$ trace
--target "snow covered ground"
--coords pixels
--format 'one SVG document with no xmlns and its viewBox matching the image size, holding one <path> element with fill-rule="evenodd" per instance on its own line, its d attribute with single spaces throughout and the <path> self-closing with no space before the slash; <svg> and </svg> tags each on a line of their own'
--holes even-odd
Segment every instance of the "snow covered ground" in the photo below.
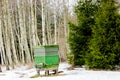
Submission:
<svg viewBox="0 0 120 80">
<path fill-rule="evenodd" d="M 86 70 L 83 68 L 76 68 L 73 70 L 68 70 L 66 69 L 70 66 L 69 65 L 65 63 L 61 63 L 59 66 L 59 71 L 63 71 L 64 72 L 60 73 L 62 75 L 56 76 L 52 76 L 46 77 L 44 76 L 40 77 L 42 76 L 35 78 L 31 78 L 29 77 L 33 76 L 37 74 L 36 71 L 36 69 L 34 68 L 30 69 L 29 70 L 27 66 L 23 66 L 15 69 L 14 70 L 6 71 L 5 70 L 1 73 L 0 74 L 0 80 L 120 80 L 120 72 L 118 71 L 98 71 Z M 44 73 L 43 71 L 42 74 Z"/>
</svg>

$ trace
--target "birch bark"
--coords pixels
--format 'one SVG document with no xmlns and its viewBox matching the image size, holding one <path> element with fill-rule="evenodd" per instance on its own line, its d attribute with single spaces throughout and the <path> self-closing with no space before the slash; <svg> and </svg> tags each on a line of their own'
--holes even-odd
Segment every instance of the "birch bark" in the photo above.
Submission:
<svg viewBox="0 0 120 80">
<path fill-rule="evenodd" d="M 9 1 L 8 0 L 6 0 L 6 4 L 7 4 L 7 12 L 8 12 L 8 17 L 7 17 L 7 20 L 8 20 L 8 26 L 7 26 L 10 31 L 10 37 L 11 39 L 10 39 L 10 43 L 11 43 L 11 50 L 12 52 L 11 52 L 11 56 L 12 56 L 12 66 L 14 66 L 14 63 L 16 64 L 18 64 L 18 59 L 17 60 L 16 49 L 15 49 L 15 40 L 14 39 L 16 39 L 14 38 L 13 27 L 12 27 L 12 14 L 11 14 L 12 12 L 10 11 L 10 9 L 12 10 L 12 6 L 11 6 L 11 3 L 9 4 Z M 14 62 L 14 63 L 13 62 Z"/>
<path fill-rule="evenodd" d="M 44 8 L 44 0 L 41 0 L 42 12 L 42 45 L 46 45 L 46 44 L 45 41 L 46 43 L 45 38 L 45 21 Z"/>
<path fill-rule="evenodd" d="M 19 49 L 20 55 L 20 59 L 23 64 L 25 64 L 25 60 L 24 62 L 25 59 L 23 47 L 24 43 L 24 36 L 23 38 L 24 34 L 23 32 L 24 30 L 23 25 L 24 27 L 23 20 L 22 7 L 22 5 L 20 4 L 22 4 L 20 0 L 17 0 L 17 4 L 18 12 L 18 20 L 19 26 L 16 27 L 19 27 L 19 32 L 20 30 L 19 34 L 20 32 L 19 39 Z"/>
</svg>

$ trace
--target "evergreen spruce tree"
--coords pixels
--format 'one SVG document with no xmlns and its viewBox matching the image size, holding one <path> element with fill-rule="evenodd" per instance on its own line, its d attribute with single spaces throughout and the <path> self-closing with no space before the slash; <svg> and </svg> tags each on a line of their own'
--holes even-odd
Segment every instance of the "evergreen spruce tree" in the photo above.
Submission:
<svg viewBox="0 0 120 80">
<path fill-rule="evenodd" d="M 116 0 L 102 0 L 100 4 L 100 6 L 96 15 L 95 16 L 95 26 L 93 27 L 92 28 L 93 37 L 90 42 L 89 49 L 90 47 L 90 53 L 87 57 L 86 60 L 86 64 L 91 68 L 108 69 L 113 69 L 115 65 L 120 65 L 120 14 L 118 13 L 118 9 L 119 7 L 117 6 L 117 2 L 114 1 Z"/>
<path fill-rule="evenodd" d="M 70 22 L 69 24 L 69 28 L 70 30 L 69 35 L 68 42 L 70 46 L 71 54 L 75 57 L 73 58 L 74 60 L 74 64 L 77 65 L 84 65 L 85 63 L 85 59 L 86 55 L 88 52 L 88 44 L 91 38 L 91 28 L 94 24 L 95 23 L 94 20 L 94 15 L 97 9 L 97 7 L 96 2 L 92 2 L 95 0 L 79 0 L 78 4 L 75 8 L 75 12 L 77 16 L 78 21 L 78 25 L 74 25 L 74 24 Z"/>
</svg>

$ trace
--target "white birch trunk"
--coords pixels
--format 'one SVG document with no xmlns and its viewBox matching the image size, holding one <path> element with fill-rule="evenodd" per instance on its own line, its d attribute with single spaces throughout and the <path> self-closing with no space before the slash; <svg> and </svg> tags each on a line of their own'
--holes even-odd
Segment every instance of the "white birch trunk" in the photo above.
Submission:
<svg viewBox="0 0 120 80">
<path fill-rule="evenodd" d="M 46 44 L 45 41 L 46 43 L 45 38 L 45 21 L 44 8 L 44 0 L 41 0 L 42 12 L 42 45 L 46 45 Z"/>
<path fill-rule="evenodd" d="M 32 28 L 31 32 L 32 31 L 31 35 L 32 33 L 32 38 L 33 46 L 37 45 L 36 44 L 36 41 L 35 32 L 36 34 L 35 29 L 35 20 L 34 17 L 35 19 L 34 14 L 33 10 L 34 12 L 33 5 L 33 0 L 30 0 L 30 7 L 31 11 L 30 9 L 31 13 L 31 30 Z"/>
<path fill-rule="evenodd" d="M 5 56 L 5 50 L 4 43 L 5 45 L 4 41 L 4 37 L 6 37 L 2 34 L 4 34 L 3 31 L 4 33 L 4 28 L 2 22 L 4 12 L 3 11 L 5 10 L 1 9 L 0 14 L 0 52 L 1 54 L 0 53 L 1 57 L 2 64 L 6 63 L 5 64 L 7 63 Z M 2 5 L 3 5 L 2 1 L 1 4 Z"/>
<path fill-rule="evenodd" d="M 2 20 L 1 22 L 2 18 L 1 14 L 2 15 L 0 10 L 0 53 L 1 59 L 0 57 L 1 61 L 0 59 L 1 62 L 0 67 L 0 72 L 2 72 L 1 66 L 2 64 L 2 59 L 3 55 L 2 57 L 3 50 L 4 46 L 3 48 L 3 42 L 2 38 L 3 40 L 2 33 Z M 1 3 L 0 5 L 1 7 Z"/>
<path fill-rule="evenodd" d="M 37 8 L 36 10 L 37 6 L 37 0 L 34 0 L 34 11 L 33 9 L 34 15 L 34 23 L 35 29 L 36 41 L 36 45 L 39 45 L 37 44 L 41 45 L 40 42 L 39 37 L 38 39 L 37 27 Z"/>
<path fill-rule="evenodd" d="M 22 17 L 23 21 L 23 31 L 22 31 L 24 35 L 23 34 L 23 38 L 24 42 L 23 41 L 24 54 L 26 55 L 25 60 L 27 63 L 30 63 L 31 61 L 30 53 L 28 45 L 27 36 L 26 30 L 26 26 L 25 21 L 26 23 L 25 19 L 25 15 L 26 15 L 28 14 L 24 11 L 26 10 L 25 7 L 25 2 L 23 0 L 22 3 L 23 11 L 22 9 L 23 19 Z"/>
<path fill-rule="evenodd" d="M 8 7 L 6 0 L 4 0 L 3 5 L 4 3 L 4 8 L 3 15 L 4 21 L 3 19 L 4 23 L 5 30 L 4 34 L 5 32 L 5 42 L 4 40 L 5 44 L 6 54 L 7 66 L 7 70 L 8 68 L 9 70 L 8 65 L 12 65 L 12 60 L 11 55 L 12 57 L 11 52 L 10 39 L 10 34 L 9 33 L 10 31 L 8 27 L 8 14 L 7 7 L 8 9 L 7 5 Z"/>
<path fill-rule="evenodd" d="M 54 32 L 55 36 L 54 35 L 55 40 L 54 44 L 57 44 L 57 26 L 56 22 L 57 24 L 56 12 L 56 0 L 54 0 L 54 7 L 55 5 L 54 10 L 54 28 L 55 28 Z"/>
<path fill-rule="evenodd" d="M 7 26 L 10 30 L 11 40 L 10 44 L 11 43 L 12 57 L 13 57 L 12 61 L 13 59 L 12 63 L 15 62 L 15 64 L 18 64 L 18 61 L 16 53 L 15 45 L 14 36 L 12 35 L 14 35 L 13 31 L 12 22 L 11 18 L 12 14 L 10 14 L 11 12 L 9 8 L 11 8 L 11 6 L 9 4 L 8 0 L 6 0 L 7 7 L 8 17 L 7 16 L 8 20 L 8 26 Z M 14 66 L 14 64 L 11 65 Z"/>
<path fill-rule="evenodd" d="M 23 25 L 24 27 L 23 22 L 23 16 L 22 18 L 23 14 L 22 16 L 22 10 L 21 1 L 19 0 L 17 0 L 17 5 L 18 11 L 19 21 L 20 35 L 20 39 L 19 46 L 20 50 L 19 48 L 21 56 L 20 59 L 21 57 L 21 61 L 24 65 L 25 63 L 24 59 L 25 60 L 23 49 L 24 40 L 23 37 L 24 36 L 23 29 L 24 31 Z"/>
</svg>

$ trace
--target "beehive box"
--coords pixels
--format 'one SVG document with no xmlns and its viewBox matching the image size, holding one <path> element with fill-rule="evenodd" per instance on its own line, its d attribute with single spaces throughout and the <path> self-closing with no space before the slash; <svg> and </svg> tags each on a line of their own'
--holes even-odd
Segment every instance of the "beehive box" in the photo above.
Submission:
<svg viewBox="0 0 120 80">
<path fill-rule="evenodd" d="M 53 69 L 58 67 L 59 63 L 59 56 L 58 52 L 59 48 L 58 45 L 48 45 L 44 46 L 38 46 L 34 47 L 34 59 L 35 67 L 38 68 L 42 68 Z M 44 65 L 41 65 L 42 64 Z"/>
</svg>

